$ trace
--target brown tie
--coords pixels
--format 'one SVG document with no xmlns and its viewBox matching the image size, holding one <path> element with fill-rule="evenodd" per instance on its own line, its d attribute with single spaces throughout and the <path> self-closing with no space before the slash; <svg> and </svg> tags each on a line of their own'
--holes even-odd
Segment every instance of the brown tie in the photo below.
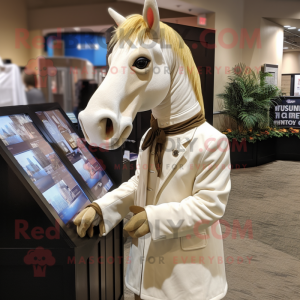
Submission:
<svg viewBox="0 0 300 300">
<path fill-rule="evenodd" d="M 191 118 L 185 121 L 163 128 L 159 128 L 157 120 L 151 114 L 150 124 L 151 128 L 148 132 L 143 142 L 142 146 L 142 150 L 144 150 L 151 146 L 156 139 L 155 156 L 155 166 L 158 173 L 158 177 L 160 177 L 162 167 L 163 149 L 166 139 L 166 135 L 171 135 L 180 134 L 188 131 L 201 125 L 205 122 L 205 118 L 201 110 L 200 112 Z"/>
</svg>

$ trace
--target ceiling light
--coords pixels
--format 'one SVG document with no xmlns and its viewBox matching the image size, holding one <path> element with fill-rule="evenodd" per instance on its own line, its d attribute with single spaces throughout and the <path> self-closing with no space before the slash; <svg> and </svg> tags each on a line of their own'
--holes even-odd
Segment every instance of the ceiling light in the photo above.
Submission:
<svg viewBox="0 0 300 300">
<path fill-rule="evenodd" d="M 290 27 L 287 29 L 292 30 L 296 29 L 296 27 Z"/>
<path fill-rule="evenodd" d="M 284 50 L 288 49 L 288 47 L 283 47 Z"/>
<path fill-rule="evenodd" d="M 80 29 L 81 28 L 77 27 L 72 28 L 76 31 L 80 31 Z"/>
<path fill-rule="evenodd" d="M 286 25 L 284 26 L 285 28 L 292 27 L 290 25 Z"/>
</svg>

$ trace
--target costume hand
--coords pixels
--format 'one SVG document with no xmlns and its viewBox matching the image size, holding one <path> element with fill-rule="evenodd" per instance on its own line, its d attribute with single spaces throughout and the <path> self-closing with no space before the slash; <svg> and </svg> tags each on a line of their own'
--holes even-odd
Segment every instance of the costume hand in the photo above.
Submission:
<svg viewBox="0 0 300 300">
<path fill-rule="evenodd" d="M 134 213 L 134 215 L 124 227 L 124 228 L 132 238 L 138 238 L 143 236 L 150 232 L 150 230 L 149 226 L 146 212 L 144 208 L 137 206 L 130 206 L 130 211 Z"/>
<path fill-rule="evenodd" d="M 102 213 L 100 207 L 96 204 L 94 202 L 90 208 L 89 206 L 80 212 L 76 217 L 74 221 L 74 223 L 77 227 L 77 232 L 79 236 L 83 238 L 86 234 L 87 233 L 89 237 L 93 237 L 94 233 L 94 226 L 98 226 L 99 225 L 100 232 L 100 236 L 102 236 L 103 232 L 105 232 L 103 221 Z M 93 207 L 93 206 L 97 205 L 99 209 L 97 209 L 98 213 L 96 211 Z"/>
</svg>

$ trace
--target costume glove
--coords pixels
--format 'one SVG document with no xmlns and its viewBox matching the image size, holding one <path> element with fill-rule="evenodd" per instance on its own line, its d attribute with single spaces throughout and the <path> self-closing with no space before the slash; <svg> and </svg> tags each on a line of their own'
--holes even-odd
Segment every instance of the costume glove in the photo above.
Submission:
<svg viewBox="0 0 300 300">
<path fill-rule="evenodd" d="M 130 206 L 130 211 L 134 213 L 134 215 L 124 227 L 124 228 L 132 238 L 138 238 L 143 236 L 150 232 L 150 230 L 149 226 L 146 212 L 144 208 L 137 206 Z"/>
<path fill-rule="evenodd" d="M 94 226 L 99 226 L 100 233 L 99 236 L 102 236 L 104 232 L 105 234 L 105 229 L 103 219 L 101 208 L 95 203 L 91 203 L 77 215 L 74 221 L 74 223 L 77 227 L 77 232 L 80 237 L 83 238 L 86 234 L 87 233 L 89 237 L 93 237 L 94 233 Z"/>
</svg>

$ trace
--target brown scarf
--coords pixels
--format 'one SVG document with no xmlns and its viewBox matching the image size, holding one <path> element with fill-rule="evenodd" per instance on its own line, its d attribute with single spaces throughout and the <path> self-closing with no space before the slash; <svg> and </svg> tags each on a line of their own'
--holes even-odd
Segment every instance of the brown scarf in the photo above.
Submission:
<svg viewBox="0 0 300 300">
<path fill-rule="evenodd" d="M 148 132 L 143 142 L 142 146 L 142 150 L 144 150 L 151 146 L 156 139 L 155 156 L 155 166 L 158 173 L 159 178 L 161 174 L 162 165 L 163 151 L 163 147 L 166 140 L 166 135 L 171 135 L 180 134 L 188 131 L 201 125 L 206 121 L 202 111 L 201 111 L 191 118 L 185 121 L 163 128 L 159 128 L 157 120 L 151 114 L 151 119 L 150 124 L 151 128 Z"/>
</svg>

